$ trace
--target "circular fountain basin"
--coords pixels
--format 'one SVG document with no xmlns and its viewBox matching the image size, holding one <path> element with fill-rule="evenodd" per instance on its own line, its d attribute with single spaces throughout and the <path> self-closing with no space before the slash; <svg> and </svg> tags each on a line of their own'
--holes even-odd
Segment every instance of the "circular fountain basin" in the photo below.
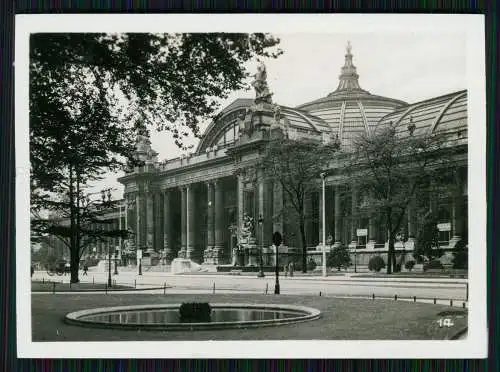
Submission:
<svg viewBox="0 0 500 372">
<path fill-rule="evenodd" d="M 242 328 L 274 326 L 314 320 L 321 318 L 321 312 L 316 309 L 302 306 L 273 304 L 248 304 L 216 303 L 210 305 L 212 309 L 211 322 L 199 323 L 180 322 L 179 311 L 180 304 L 139 305 L 111 307 L 83 310 L 70 313 L 65 316 L 65 323 L 88 327 L 122 329 L 163 330 L 186 330 Z"/>
</svg>

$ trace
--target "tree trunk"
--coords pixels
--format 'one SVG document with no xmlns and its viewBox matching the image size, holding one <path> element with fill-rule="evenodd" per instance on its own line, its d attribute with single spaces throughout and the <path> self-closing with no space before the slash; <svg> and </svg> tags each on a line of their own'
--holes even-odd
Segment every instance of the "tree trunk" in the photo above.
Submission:
<svg viewBox="0 0 500 372">
<path fill-rule="evenodd" d="M 69 176 L 69 192 L 70 214 L 70 229 L 71 233 L 70 240 L 70 282 L 75 283 L 79 282 L 78 273 L 78 263 L 75 267 L 75 262 L 79 263 L 79 254 L 77 234 L 77 212 L 75 207 L 74 172 L 72 165 L 69 168 L 70 175 Z M 75 198 L 78 199 L 78 194 Z"/>
<path fill-rule="evenodd" d="M 301 237 L 302 249 L 302 272 L 305 273 L 307 272 L 307 246 L 305 232 L 305 223 L 304 218 L 300 218 L 299 224 L 299 228 Z"/>
<path fill-rule="evenodd" d="M 70 279 L 71 283 L 78 283 L 79 281 L 79 264 L 80 260 L 79 255 L 77 251 L 72 249 L 70 252 Z"/>
<path fill-rule="evenodd" d="M 387 274 L 391 274 L 392 273 L 393 263 L 394 258 L 395 260 L 394 247 L 394 239 L 392 235 L 392 233 L 389 234 L 388 249 L 388 257 L 387 270 Z"/>
</svg>

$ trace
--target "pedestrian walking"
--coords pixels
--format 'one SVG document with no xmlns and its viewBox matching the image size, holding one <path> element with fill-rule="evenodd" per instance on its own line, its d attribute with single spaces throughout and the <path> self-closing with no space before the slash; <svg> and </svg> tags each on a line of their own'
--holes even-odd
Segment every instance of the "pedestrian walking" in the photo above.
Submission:
<svg viewBox="0 0 500 372">
<path fill-rule="evenodd" d="M 88 276 L 88 268 L 87 264 L 84 264 L 83 269 L 83 275 Z"/>
</svg>

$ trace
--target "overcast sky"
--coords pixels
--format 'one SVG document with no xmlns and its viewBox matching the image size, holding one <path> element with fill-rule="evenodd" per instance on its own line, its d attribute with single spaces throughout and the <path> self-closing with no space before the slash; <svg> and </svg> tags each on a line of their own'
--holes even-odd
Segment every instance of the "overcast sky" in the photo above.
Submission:
<svg viewBox="0 0 500 372">
<path fill-rule="evenodd" d="M 467 88 L 466 69 L 466 43 L 465 34 L 458 32 L 448 32 L 388 33 L 324 34 L 298 33 L 276 34 L 281 39 L 280 48 L 285 52 L 277 60 L 266 60 L 269 88 L 274 93 L 273 101 L 279 104 L 292 107 L 324 96 L 336 89 L 341 68 L 344 63 L 345 48 L 348 40 L 352 43 L 353 64 L 357 67 L 360 86 L 371 93 L 401 100 L 411 103 Z M 158 152 L 160 160 L 176 157 L 183 153 L 174 145 L 170 134 L 152 131 L 152 147 Z M 117 188 L 114 194 L 120 198 L 123 188 L 116 181 L 116 174 L 109 177 L 95 185 L 95 189 L 111 186 Z M 254 98 L 254 91 L 236 91 L 226 100 L 221 100 L 221 109 L 237 98 Z M 257 63 L 252 60 L 247 67 L 253 74 Z M 202 132 L 209 123 L 202 123 Z M 190 143 L 196 144 L 197 140 L 193 139 Z"/>
</svg>

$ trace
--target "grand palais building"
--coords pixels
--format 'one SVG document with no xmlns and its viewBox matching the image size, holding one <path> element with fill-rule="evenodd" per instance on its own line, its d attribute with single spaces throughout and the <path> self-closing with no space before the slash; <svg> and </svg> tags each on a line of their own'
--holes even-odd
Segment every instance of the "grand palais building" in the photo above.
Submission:
<svg viewBox="0 0 500 372">
<path fill-rule="evenodd" d="M 410 127 L 417 133 L 434 133 L 445 131 L 455 139 L 454 143 L 461 150 L 455 160 L 458 167 L 452 185 L 437 185 L 424 196 L 428 201 L 429 207 L 437 213 L 440 225 L 440 244 L 451 249 L 458 240 L 467 239 L 467 90 L 460 91 L 414 103 L 410 103 L 373 94 L 361 88 L 351 49 L 348 45 L 337 88 L 327 95 L 295 107 L 287 107 L 268 101 L 261 102 L 257 99 L 237 99 L 221 111 L 205 131 L 194 153 L 177 158 L 160 161 L 148 138 L 139 135 L 136 154 L 144 163 L 118 180 L 125 186 L 123 206 L 112 214 L 134 233 L 127 245 L 130 249 L 142 249 L 145 260 L 149 256 L 163 257 L 167 262 L 177 257 L 190 259 L 199 263 L 223 265 L 236 263 L 236 254 L 243 255 L 241 263 L 245 265 L 257 265 L 257 251 L 237 252 L 238 232 L 242 225 L 245 214 L 254 218 L 255 224 L 254 231 L 256 246 L 263 249 L 266 264 L 273 264 L 274 250 L 271 240 L 273 231 L 281 232 L 284 240 L 279 252 L 284 260 L 300 253 L 300 236 L 298 231 L 293 231 L 283 218 L 275 218 L 283 204 L 283 192 L 279 186 L 268 181 L 254 167 L 272 129 L 280 128 L 287 131 L 289 138 L 310 138 L 322 141 L 339 141 L 340 149 L 348 149 L 355 137 L 390 123 L 401 132 L 408 132 Z M 321 263 L 322 219 L 322 205 L 326 208 L 326 234 L 333 244 L 342 244 L 356 250 L 358 265 L 365 265 L 372 255 L 387 256 L 387 235 L 378 216 L 365 216 L 357 213 L 359 200 L 355 185 L 348 185 L 341 173 L 331 169 L 326 178 L 326 196 L 323 204 L 320 179 L 316 190 L 306 197 L 306 240 L 310 257 Z M 419 222 L 410 203 L 404 225 L 407 242 L 397 242 L 396 249 L 411 253 Z M 100 242 L 94 251 L 106 255 L 106 247 Z M 367 235 L 359 238 L 356 229 L 367 229 Z"/>
</svg>

